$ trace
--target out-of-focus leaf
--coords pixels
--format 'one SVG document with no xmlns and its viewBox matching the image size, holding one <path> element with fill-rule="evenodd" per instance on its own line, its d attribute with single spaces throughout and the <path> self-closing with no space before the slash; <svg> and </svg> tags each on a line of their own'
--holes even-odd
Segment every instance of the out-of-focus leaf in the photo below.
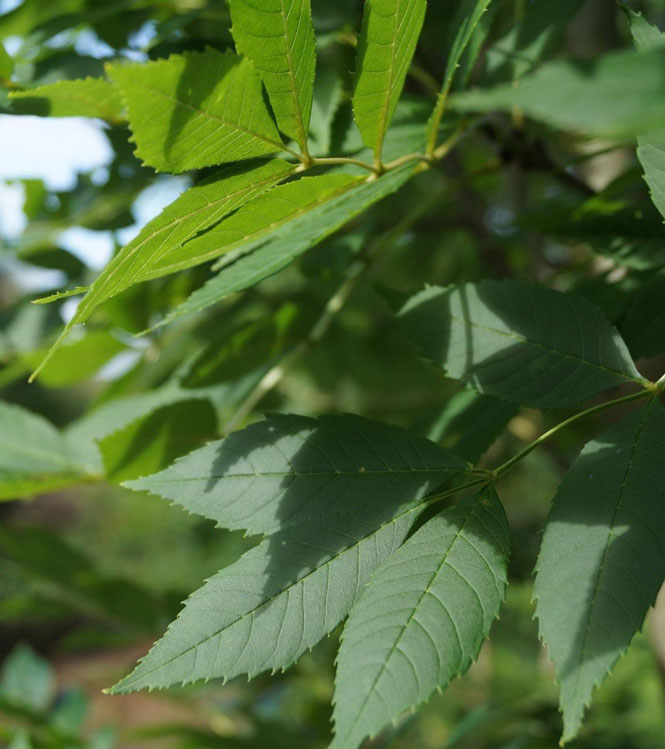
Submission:
<svg viewBox="0 0 665 749">
<path fill-rule="evenodd" d="M 79 80 L 63 81 L 23 91 L 10 92 L 10 99 L 13 103 L 13 113 L 61 117 L 78 116 L 100 118 L 112 124 L 117 124 L 123 121 L 122 104 L 118 91 L 106 80 L 99 78 L 87 78 Z"/>
<path fill-rule="evenodd" d="M 43 711 L 48 707 L 55 695 L 55 676 L 48 662 L 40 657 L 26 644 L 18 644 L 4 662 L 0 676 L 0 696 L 16 707 L 24 707 L 37 712 Z"/>
</svg>

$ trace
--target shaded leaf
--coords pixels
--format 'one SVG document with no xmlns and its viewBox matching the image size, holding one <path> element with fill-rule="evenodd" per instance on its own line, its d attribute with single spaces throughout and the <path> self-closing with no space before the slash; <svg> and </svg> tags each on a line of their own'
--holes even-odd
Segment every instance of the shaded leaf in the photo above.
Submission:
<svg viewBox="0 0 665 749">
<path fill-rule="evenodd" d="M 436 689 L 442 689 L 455 677 L 465 672 L 477 655 L 504 598 L 506 582 L 509 541 L 507 521 L 495 490 L 491 488 L 440 513 L 421 528 L 375 572 L 353 609 L 344 630 L 338 658 L 333 718 L 336 736 L 331 747 L 353 749 L 403 713 L 427 700 Z"/>
<path fill-rule="evenodd" d="M 171 500 L 192 512 L 216 521 L 222 528 L 247 530 L 250 534 L 267 533 L 331 512 L 353 514 L 362 509 L 363 517 L 382 514 L 388 508 L 398 509 L 403 501 L 408 505 L 428 494 L 466 468 L 463 461 L 430 441 L 412 435 L 404 429 L 352 415 L 324 416 L 317 420 L 298 416 L 272 415 L 266 419 L 201 448 L 157 474 L 126 483 L 132 489 L 145 490 Z"/>
<path fill-rule="evenodd" d="M 581 401 L 612 386 L 628 382 L 644 382 L 635 367 L 625 344 L 616 330 L 588 300 L 516 280 L 506 280 L 464 284 L 446 288 L 430 287 L 413 296 L 402 309 L 399 316 L 407 337 L 423 356 L 444 369 L 449 376 L 466 382 L 480 392 L 495 395 L 518 404 L 542 407 L 560 407 Z"/>
<path fill-rule="evenodd" d="M 665 463 L 662 458 L 662 447 L 665 441 L 665 408 L 654 398 L 649 403 L 605 434 L 587 444 L 571 467 L 554 499 L 546 525 L 538 562 L 534 593 L 541 633 L 555 666 L 560 688 L 560 704 L 564 719 L 563 741 L 571 739 L 576 735 L 595 686 L 603 680 L 641 626 L 647 610 L 653 603 L 665 577 L 665 550 L 661 539 L 665 530 Z"/>
<path fill-rule="evenodd" d="M 145 64 L 115 64 L 107 66 L 107 71 L 122 92 L 139 157 L 147 164 L 160 170 L 178 173 L 190 169 L 257 157 L 283 150 L 279 134 L 263 100 L 260 77 L 248 60 L 227 52 L 223 54 L 212 49 L 201 52 L 192 52 Z"/>
<path fill-rule="evenodd" d="M 231 0 L 230 5 L 233 26 L 232 31 L 238 52 L 248 57 L 262 76 L 279 128 L 283 133 L 299 143 L 301 150 L 305 151 L 311 110 L 316 61 L 314 32 L 311 19 L 310 0 L 262 0 L 258 3 L 247 0 Z"/>
</svg>

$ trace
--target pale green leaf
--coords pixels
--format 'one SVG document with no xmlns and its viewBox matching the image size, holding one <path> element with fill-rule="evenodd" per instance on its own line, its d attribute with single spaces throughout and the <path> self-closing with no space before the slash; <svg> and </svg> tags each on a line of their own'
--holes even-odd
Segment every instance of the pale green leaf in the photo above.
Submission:
<svg viewBox="0 0 665 749">
<path fill-rule="evenodd" d="M 450 48 L 443 80 L 443 84 L 433 113 L 428 123 L 427 130 L 427 140 L 432 148 L 435 144 L 442 113 L 461 59 L 471 40 L 482 17 L 489 7 L 491 0 L 464 0 L 459 5 L 453 23 L 454 34 Z"/>
<path fill-rule="evenodd" d="M 292 168 L 285 162 L 274 159 L 249 168 L 245 165 L 229 166 L 185 192 L 140 231 L 138 235 L 115 256 L 96 279 L 79 305 L 61 337 L 47 356 L 47 362 L 65 334 L 75 325 L 86 321 L 100 304 L 137 283 L 160 277 L 204 262 L 224 251 L 223 247 L 200 251 L 201 244 L 189 240 L 220 221 L 288 175 Z"/>
<path fill-rule="evenodd" d="M 447 288 L 429 287 L 412 297 L 401 310 L 400 318 L 407 337 L 422 355 L 444 369 L 449 376 L 466 382 L 480 392 L 498 396 L 518 404 L 540 407 L 560 407 L 581 401 L 610 387 L 629 382 L 643 382 L 620 335 L 596 307 L 583 298 L 516 280 L 487 281 L 476 284 L 464 284 Z"/>
<path fill-rule="evenodd" d="M 145 64 L 115 64 L 107 66 L 108 73 L 122 92 L 139 157 L 147 164 L 159 170 L 175 172 L 257 157 L 284 150 L 278 131 L 263 100 L 261 79 L 248 59 L 208 49 L 204 52 L 192 52 Z"/>
<path fill-rule="evenodd" d="M 558 128 L 612 137 L 628 137 L 665 126 L 665 99 L 662 95 L 665 85 L 665 68 L 662 51 L 642 53 L 622 51 L 607 54 L 593 61 L 555 61 L 545 64 L 534 73 L 521 79 L 515 85 L 500 85 L 494 88 L 464 92 L 451 97 L 451 106 L 462 112 L 484 112 L 520 108 L 527 116 Z"/>
<path fill-rule="evenodd" d="M 218 302 L 230 294 L 246 289 L 284 268 L 305 251 L 317 244 L 376 202 L 399 189 L 413 174 L 415 167 L 408 165 L 385 174 L 379 179 L 368 180 L 347 175 L 325 175 L 314 178 L 304 178 L 297 182 L 276 188 L 260 203 L 256 202 L 246 208 L 247 212 L 219 225 L 215 231 L 228 233 L 216 234 L 212 231 L 196 240 L 204 248 L 216 247 L 219 240 L 233 241 L 226 249 L 236 251 L 229 257 L 234 260 L 178 307 L 162 322 L 166 323 L 183 315 L 199 311 Z M 267 235 L 264 223 L 272 218 L 276 223 Z M 252 218 L 249 213 L 258 204 L 261 214 Z M 282 196 L 294 200 L 293 206 L 281 201 Z M 234 236 L 227 232 L 228 227 L 239 227 Z M 302 211 L 303 205 L 309 205 L 308 210 Z"/>
<path fill-rule="evenodd" d="M 18 406 L 0 401 L 0 499 L 12 499 L 53 490 L 89 479 L 86 467 L 72 444 L 67 441 L 59 431 L 43 418 Z"/>
<path fill-rule="evenodd" d="M 494 489 L 490 488 L 445 510 L 422 527 L 375 572 L 353 609 L 344 630 L 338 657 L 333 719 L 336 735 L 332 745 L 335 749 L 354 749 L 389 723 L 428 699 L 435 690 L 442 689 L 455 677 L 465 672 L 476 657 L 504 598 L 509 544 L 507 520 Z"/>
<path fill-rule="evenodd" d="M 266 419 L 195 451 L 160 473 L 126 483 L 132 489 L 145 490 L 173 501 L 189 511 L 214 520 L 223 528 L 247 530 L 251 534 L 268 533 L 328 512 L 353 513 L 355 507 L 363 507 L 365 512 L 378 516 L 387 510 L 390 514 L 432 492 L 439 486 L 464 470 L 464 462 L 428 440 L 412 435 L 404 429 L 350 415 L 321 417 L 317 420 L 299 416 L 271 415 Z"/>
<path fill-rule="evenodd" d="M 65 80 L 23 91 L 11 91 L 9 96 L 14 105 L 12 110 L 17 114 L 28 114 L 60 117 L 77 116 L 101 118 L 112 124 L 118 124 L 124 120 L 122 101 L 119 93 L 109 82 L 102 78 L 86 78 L 78 80 Z"/>
<path fill-rule="evenodd" d="M 373 150 L 377 159 L 381 158 L 383 141 L 398 102 L 417 43 L 425 16 L 426 0 L 366 0 L 364 7 L 362 30 L 359 38 L 353 104 L 355 118 L 366 146 Z"/>
<path fill-rule="evenodd" d="M 665 462 L 662 457 L 665 440 L 665 409 L 656 398 L 608 432 L 586 445 L 567 474 L 555 498 L 547 521 L 538 563 L 534 595 L 538 600 L 536 614 L 539 620 L 541 633 L 555 666 L 560 688 L 560 704 L 564 719 L 564 740 L 572 739 L 577 732 L 594 689 L 609 672 L 639 629 L 665 578 Z"/>
<path fill-rule="evenodd" d="M 647 133 L 638 136 L 637 156 L 644 170 L 644 175 L 654 204 L 665 217 L 665 128 Z M 642 52 L 662 50 L 665 46 L 665 34 L 645 20 L 643 16 L 628 9 L 624 8 L 628 18 L 631 31 L 636 48 Z"/>
<path fill-rule="evenodd" d="M 311 110 L 316 61 L 314 32 L 311 17 L 310 0 L 230 0 L 232 31 L 238 52 L 248 57 L 262 76 L 280 130 L 299 144 L 301 149 L 305 151 Z"/>
</svg>

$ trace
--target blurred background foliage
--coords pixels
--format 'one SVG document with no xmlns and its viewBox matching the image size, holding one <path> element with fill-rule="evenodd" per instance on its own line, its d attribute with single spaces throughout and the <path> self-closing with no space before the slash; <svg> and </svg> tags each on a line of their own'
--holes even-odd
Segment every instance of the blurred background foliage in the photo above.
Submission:
<svg viewBox="0 0 665 749">
<path fill-rule="evenodd" d="M 651 204 L 631 143 L 574 138 L 512 115 L 491 116 L 448 159 L 372 209 L 280 274 L 200 315 L 151 329 L 167 312 L 210 276 L 207 266 L 141 285 L 109 301 L 60 349 L 35 385 L 26 378 L 73 311 L 71 297 L 46 305 L 29 304 L 37 296 L 88 284 L 100 268 L 99 243 L 108 254 L 128 240 L 148 218 L 199 176 L 159 177 L 136 161 L 125 127 L 94 125 L 109 155 L 102 166 L 80 168 L 70 185 L 6 168 L 10 153 L 20 161 L 40 146 L 20 129 L 40 112 L 38 99 L 8 99 L 7 93 L 65 79 L 102 75 L 106 59 L 158 59 L 183 50 L 232 47 L 227 8 L 222 0 L 7 0 L 0 1 L 0 126 L 0 161 L 5 160 L 0 227 L 0 398 L 45 417 L 57 430 L 49 434 L 59 445 L 84 444 L 85 483 L 41 495 L 32 501 L 0 503 L 0 743 L 13 749 L 143 747 L 324 747 L 329 738 L 335 638 L 327 639 L 285 674 L 119 698 L 100 693 L 128 669 L 176 614 L 183 598 L 209 575 L 238 557 L 253 541 L 186 514 L 155 497 L 128 492 L 119 482 L 157 470 L 220 433 L 223 425 L 265 372 L 304 337 L 360 249 L 417 206 L 426 206 L 416 224 L 392 241 L 336 319 L 324 341 L 306 352 L 259 408 L 305 413 L 355 412 L 410 426 L 473 459 L 493 466 L 567 414 L 541 413 L 475 397 L 418 359 L 396 328 L 389 312 L 397 299 L 423 284 L 508 276 L 534 279 L 588 296 L 617 324 L 647 377 L 665 370 L 665 255 L 661 219 Z M 529 585 L 543 519 L 560 478 L 581 444 L 603 427 L 601 414 L 559 434 L 503 480 L 502 494 L 510 516 L 514 551 L 508 601 L 476 665 L 442 695 L 372 743 L 378 747 L 531 749 L 556 746 L 560 728 L 553 675 L 532 619 Z M 518 77 L 552 56 L 583 60 L 631 44 L 624 16 L 612 0 L 497 0 L 485 20 L 490 32 L 471 80 L 479 86 Z M 652 749 L 665 745 L 665 629 L 656 609 L 649 625 L 601 689 L 575 747 Z M 320 58 L 312 126 L 312 151 L 358 147 L 349 111 L 354 35 L 362 8 L 360 0 L 312 0 Z M 440 78 L 455 4 L 433 1 L 406 90 L 413 102 L 429 102 Z M 656 25 L 665 26 L 665 1 L 630 2 Z M 8 470 L 1 453 L 14 436 L 0 433 L 0 475 Z M 483 445 L 467 433 L 482 421 Z M 24 485 L 22 495 L 39 494 L 39 485 Z"/>
</svg>

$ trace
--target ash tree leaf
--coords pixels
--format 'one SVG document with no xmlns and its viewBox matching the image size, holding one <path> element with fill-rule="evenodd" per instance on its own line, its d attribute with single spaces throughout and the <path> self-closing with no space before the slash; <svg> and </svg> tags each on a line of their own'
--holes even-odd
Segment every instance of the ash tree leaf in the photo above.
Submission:
<svg viewBox="0 0 665 749">
<path fill-rule="evenodd" d="M 238 52 L 249 58 L 260 73 L 266 88 L 279 129 L 286 135 L 297 142 L 304 153 L 307 148 L 307 136 L 312 105 L 316 61 L 314 32 L 311 17 L 310 0 L 231 0 L 232 32 Z"/>
<path fill-rule="evenodd" d="M 10 55 L 7 52 L 3 44 L 0 42 L 0 82 L 8 81 L 10 78 L 14 68 L 14 62 Z"/>
<path fill-rule="evenodd" d="M 355 83 L 353 97 L 353 108 L 356 121 L 366 146 L 374 151 L 375 157 L 380 162 L 384 138 L 401 94 L 408 69 L 413 57 L 424 20 L 427 0 L 365 0 L 361 34 L 358 41 Z"/>
<path fill-rule="evenodd" d="M 13 104 L 13 112 L 17 114 L 26 114 L 61 117 L 78 116 L 100 118 L 112 124 L 118 124 L 124 121 L 123 107 L 120 95 L 111 83 L 102 78 L 87 78 L 76 80 L 64 80 L 23 91 L 11 91 L 9 97 Z"/>
<path fill-rule="evenodd" d="M 577 733 L 594 688 L 604 679 L 639 629 L 665 578 L 665 463 L 662 452 L 665 441 L 665 408 L 653 397 L 650 402 L 612 429 L 586 445 L 571 467 L 554 499 L 546 525 L 538 561 L 534 593 L 540 632 L 555 666 L 560 688 L 560 705 L 564 720 L 563 742 L 572 739 Z"/>
<path fill-rule="evenodd" d="M 665 339 L 663 335 L 665 328 L 665 309 L 663 305 L 663 300 L 665 293 L 665 278 L 661 276 L 656 278 L 652 281 L 642 285 L 632 294 L 620 323 L 621 332 L 628 345 L 633 357 L 650 357 L 658 354 L 665 350 Z"/>
<path fill-rule="evenodd" d="M 441 483 L 464 470 L 464 462 L 430 442 L 410 435 L 406 430 L 346 414 L 315 419 L 293 416 L 274 416 L 203 449 L 156 476 L 129 484 L 134 488 L 149 488 L 172 498 L 190 510 L 205 515 L 232 529 L 246 527 L 252 532 L 278 531 L 219 573 L 190 598 L 178 618 L 133 673 L 111 690 L 118 693 L 214 678 L 230 679 L 242 672 L 252 676 L 266 669 L 286 668 L 343 620 L 373 571 L 401 544 L 427 501 Z"/>
<path fill-rule="evenodd" d="M 658 209 L 662 216 L 665 216 L 665 129 L 659 129 L 651 132 L 638 135 L 637 155 L 644 171 L 645 180 L 649 188 L 653 203 Z M 624 7 L 629 23 L 634 42 L 638 51 L 645 52 L 662 50 L 665 46 L 665 34 L 648 22 L 642 15 Z"/>
<path fill-rule="evenodd" d="M 180 316 L 200 311 L 220 301 L 228 295 L 248 288 L 283 269 L 304 252 L 317 244 L 375 203 L 399 189 L 415 173 L 412 165 L 406 165 L 373 180 L 344 174 L 327 174 L 279 186 L 232 217 L 192 242 L 196 247 L 212 251 L 226 241 L 225 252 L 229 262 L 217 274 L 166 317 L 163 323 L 167 323 Z M 256 210 L 258 215 L 250 215 Z"/>
<path fill-rule="evenodd" d="M 74 445 L 64 438 L 63 434 L 42 417 L 18 406 L 0 401 L 0 499 L 15 499 L 23 496 L 47 492 L 86 480 L 91 478 Z"/>
<path fill-rule="evenodd" d="M 353 609 L 344 630 L 338 656 L 333 718 L 336 736 L 331 746 L 335 749 L 353 749 L 407 711 L 427 700 L 436 689 L 442 689 L 455 677 L 465 672 L 476 657 L 504 598 L 509 544 L 507 520 L 494 488 L 488 488 L 471 499 L 460 502 L 431 519 L 410 538 L 375 572 Z"/>
<path fill-rule="evenodd" d="M 387 509 L 397 513 L 404 498 L 418 500 L 466 469 L 464 461 L 426 439 L 412 435 L 404 429 L 353 415 L 325 416 L 315 419 L 291 415 L 270 415 L 266 419 L 194 451 L 159 473 L 125 483 L 134 490 L 145 490 L 174 502 L 191 512 L 216 521 L 221 528 L 246 530 L 251 534 L 271 533 L 310 518 L 329 513 L 379 514 Z"/>
<path fill-rule="evenodd" d="M 137 147 L 136 153 L 146 164 L 159 170 L 177 173 L 192 169 L 264 156 L 285 150 L 278 131 L 263 99 L 261 79 L 249 60 L 238 57 L 231 52 L 221 53 L 212 49 L 201 52 L 192 52 L 149 63 L 107 65 L 107 72 L 120 90 L 128 112 L 129 121 Z"/>
<path fill-rule="evenodd" d="M 582 401 L 610 387 L 629 382 L 647 382 L 639 374 L 619 333 L 594 305 L 585 299 L 518 280 L 486 281 L 475 284 L 467 283 L 444 288 L 429 287 L 413 296 L 400 311 L 399 317 L 406 336 L 423 356 L 444 369 L 448 376 L 465 382 L 480 392 L 497 396 L 518 404 L 547 408 L 561 407 Z"/>
<path fill-rule="evenodd" d="M 245 164 L 229 166 L 186 191 L 143 228 L 136 237 L 113 258 L 95 280 L 59 339 L 51 349 L 43 363 L 48 360 L 70 329 L 75 325 L 86 321 L 95 309 L 102 303 L 137 283 L 160 277 L 204 262 L 212 256 L 209 249 L 203 254 L 197 251 L 198 245 L 187 241 L 224 218 L 290 174 L 293 167 L 283 161 L 274 159 L 249 167 Z"/>
<path fill-rule="evenodd" d="M 661 51 L 638 53 L 631 51 L 622 51 L 607 54 L 593 61 L 554 61 L 545 64 L 535 72 L 513 84 L 503 84 L 489 89 L 477 89 L 457 94 L 451 98 L 450 106 L 462 112 L 485 112 L 497 110 L 511 111 L 515 108 L 521 109 L 527 116 L 558 128 L 611 137 L 628 137 L 665 126 L 665 99 L 661 96 L 665 85 L 665 68 Z"/>
</svg>

